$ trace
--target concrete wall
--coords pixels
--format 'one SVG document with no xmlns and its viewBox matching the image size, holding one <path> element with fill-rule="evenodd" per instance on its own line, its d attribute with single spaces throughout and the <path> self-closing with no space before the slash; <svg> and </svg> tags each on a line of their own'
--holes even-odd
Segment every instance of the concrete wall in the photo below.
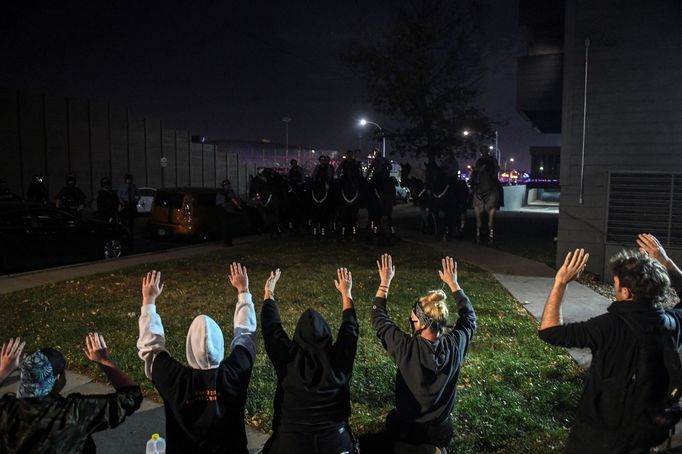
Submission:
<svg viewBox="0 0 682 454">
<path fill-rule="evenodd" d="M 679 85 L 682 80 L 682 34 L 679 27 L 682 22 L 682 6 L 674 0 L 568 0 L 566 7 L 561 163 L 561 191 L 557 262 L 561 262 L 566 252 L 577 247 L 586 247 L 591 253 L 589 270 L 602 275 L 611 247 L 606 252 L 605 231 L 608 171 L 631 170 L 678 172 L 682 170 L 682 89 Z M 579 204 L 585 59 L 585 39 L 590 36 L 584 171 L 584 200 Z"/>
<path fill-rule="evenodd" d="M 126 172 L 132 173 L 138 186 L 164 187 L 187 186 L 217 187 L 227 175 L 240 193 L 247 193 L 248 176 L 255 173 L 256 165 L 239 159 L 235 151 L 217 149 L 216 145 L 191 143 L 191 132 L 165 128 L 160 120 L 142 118 L 131 115 L 127 108 L 84 99 L 5 89 L 0 89 L 0 178 L 5 179 L 14 194 L 24 195 L 33 174 L 40 174 L 46 179 L 50 198 L 54 198 L 64 183 L 65 175 L 70 172 L 76 176 L 78 186 L 93 200 L 96 196 L 100 179 L 105 176 L 111 177 L 115 187 L 121 183 Z M 166 168 L 161 165 L 161 157 L 166 158 Z"/>
</svg>

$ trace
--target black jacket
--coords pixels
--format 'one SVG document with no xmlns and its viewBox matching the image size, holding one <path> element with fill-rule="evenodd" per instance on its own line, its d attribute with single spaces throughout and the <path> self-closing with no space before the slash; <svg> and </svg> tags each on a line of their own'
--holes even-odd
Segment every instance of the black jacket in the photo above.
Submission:
<svg viewBox="0 0 682 454">
<path fill-rule="evenodd" d="M 96 448 L 90 434 L 118 426 L 130 415 L 139 408 L 143 399 L 139 386 L 121 388 L 118 392 L 102 395 L 83 395 L 76 393 L 67 396 L 55 395 L 33 398 L 19 398 L 12 394 L 7 394 L 0 399 L 0 453 L 7 454 L 18 453 L 96 453 Z"/>
<path fill-rule="evenodd" d="M 665 311 L 659 306 L 652 307 L 649 302 L 622 301 L 612 303 L 608 308 L 608 312 L 583 322 L 573 323 L 552 327 L 539 331 L 539 337 L 544 341 L 553 345 L 565 347 L 590 348 L 593 356 L 586 380 L 578 411 L 578 421 L 583 424 L 614 431 L 628 431 L 628 428 L 619 427 L 623 409 L 617 404 L 623 399 L 609 394 L 618 392 L 618 384 L 625 381 L 625 377 L 629 374 L 629 360 L 634 354 L 636 336 L 621 317 L 625 317 L 641 329 L 657 331 L 671 336 L 677 349 L 682 345 L 682 302 L 669 311 Z M 606 406 L 605 402 L 615 402 Z"/>
<path fill-rule="evenodd" d="M 246 435 L 244 425 L 244 412 L 247 390 L 255 357 L 254 353 L 238 344 L 216 369 L 202 370 L 186 367 L 175 360 L 165 351 L 158 354 L 154 359 L 151 379 L 164 401 L 166 420 L 167 450 L 168 454 L 193 452 L 212 453 L 248 453 Z"/>
<path fill-rule="evenodd" d="M 403 421 L 419 424 L 438 425 L 448 420 L 456 402 L 458 377 L 471 339 L 476 329 L 476 315 L 468 298 L 462 290 L 452 294 L 457 304 L 459 317 L 453 329 L 449 332 L 439 337 L 437 341 L 432 343 L 420 336 L 412 336 L 405 333 L 389 318 L 386 308 L 386 299 L 375 297 L 372 309 L 372 324 L 385 348 L 395 361 L 398 367 L 395 392 L 397 415 Z"/>
<path fill-rule="evenodd" d="M 343 312 L 341 325 L 334 344 L 329 326 L 322 316 L 311 308 L 303 313 L 298 322 L 292 341 L 282 327 L 279 311 L 275 301 L 270 299 L 264 302 L 261 314 L 261 324 L 267 353 L 277 373 L 277 387 L 274 402 L 273 430 L 286 432 L 315 431 L 338 428 L 340 423 L 346 422 L 350 414 L 350 399 L 349 384 L 356 352 L 359 333 L 356 315 L 354 309 L 348 309 Z"/>
</svg>

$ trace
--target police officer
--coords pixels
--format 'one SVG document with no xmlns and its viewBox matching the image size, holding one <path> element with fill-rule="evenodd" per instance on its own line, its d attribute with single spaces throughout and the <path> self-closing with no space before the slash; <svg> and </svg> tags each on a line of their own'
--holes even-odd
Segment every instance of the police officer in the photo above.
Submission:
<svg viewBox="0 0 682 454">
<path fill-rule="evenodd" d="M 371 180 L 373 188 L 380 189 L 382 184 L 390 177 L 391 165 L 389 160 L 382 156 L 381 152 L 377 148 L 373 148 L 373 159 L 369 168 L 368 179 Z"/>
<path fill-rule="evenodd" d="M 223 243 L 225 247 L 229 247 L 233 245 L 232 236 L 232 227 L 237 211 L 242 209 L 241 205 L 237 196 L 231 187 L 231 182 L 226 178 L 222 183 L 222 189 L 216 194 L 216 205 L 221 208 L 221 225 L 223 237 Z"/>
<path fill-rule="evenodd" d="M 355 152 L 352 150 L 347 150 L 344 155 L 343 161 L 341 163 L 338 168 L 337 177 L 340 179 L 344 177 L 351 178 L 362 177 L 361 163 L 355 159 Z"/>
<path fill-rule="evenodd" d="M 134 234 L 134 222 L 137 211 L 137 204 L 140 198 L 139 192 L 136 186 L 133 182 L 133 177 L 130 173 L 124 174 L 124 182 L 118 189 L 117 194 L 120 201 L 121 210 L 120 211 L 120 222 L 130 230 L 130 243 L 132 249 Z"/>
<path fill-rule="evenodd" d="M 304 179 L 304 174 L 302 168 L 298 164 L 297 159 L 292 159 L 290 162 L 290 168 L 288 172 L 288 181 L 291 186 L 295 187 L 303 183 Z"/>
<path fill-rule="evenodd" d="M 81 189 L 76 186 L 76 177 L 72 174 L 68 174 L 65 179 L 66 184 L 58 193 L 56 197 L 56 206 L 69 212 L 77 216 L 81 216 L 84 205 L 86 200 L 86 196 Z"/>
<path fill-rule="evenodd" d="M 41 176 L 35 173 L 32 177 L 32 181 L 27 190 L 27 200 L 45 205 L 48 203 L 48 190 Z"/>
<path fill-rule="evenodd" d="M 107 222 L 118 223 L 119 219 L 119 209 L 120 203 L 118 195 L 112 188 L 112 183 L 110 177 L 103 177 L 100 181 L 101 187 L 99 190 L 97 200 L 97 209 L 99 218 Z"/>
<path fill-rule="evenodd" d="M 313 172 L 312 177 L 313 181 L 318 181 L 323 180 L 327 185 L 327 187 L 331 187 L 332 182 L 334 177 L 334 168 L 330 164 L 330 158 L 326 155 L 321 155 L 318 159 L 319 164 L 315 168 Z"/>
</svg>

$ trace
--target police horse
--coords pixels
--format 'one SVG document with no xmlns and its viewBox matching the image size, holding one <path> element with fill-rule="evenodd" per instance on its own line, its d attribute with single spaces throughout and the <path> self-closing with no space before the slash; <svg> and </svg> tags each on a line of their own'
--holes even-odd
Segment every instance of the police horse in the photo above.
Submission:
<svg viewBox="0 0 682 454">
<path fill-rule="evenodd" d="M 357 233 L 357 222 L 360 205 L 364 198 L 363 193 L 365 181 L 360 172 L 352 172 L 347 169 L 339 180 L 337 180 L 337 188 L 338 220 L 341 228 L 340 232 L 342 239 L 348 235 L 355 237 Z"/>
<path fill-rule="evenodd" d="M 290 208 L 290 202 L 288 196 L 289 185 L 283 177 L 273 170 L 267 169 L 251 178 L 249 184 L 249 196 L 260 214 L 262 225 L 262 230 L 270 233 L 271 237 L 281 235 L 283 226 L 286 226 L 289 220 Z"/>
<path fill-rule="evenodd" d="M 473 172 L 471 180 L 473 195 L 472 203 L 476 219 L 476 241 L 481 242 L 482 216 L 484 212 L 488 214 L 488 241 L 492 243 L 494 238 L 494 215 L 499 206 L 501 189 L 497 177 L 485 169 L 481 169 Z"/>
<path fill-rule="evenodd" d="M 465 183 L 457 178 L 448 178 L 443 170 L 434 163 L 427 164 L 425 189 L 428 199 L 429 212 L 436 236 L 444 240 L 461 234 L 464 225 L 463 216 L 465 212 L 468 193 Z"/>
</svg>

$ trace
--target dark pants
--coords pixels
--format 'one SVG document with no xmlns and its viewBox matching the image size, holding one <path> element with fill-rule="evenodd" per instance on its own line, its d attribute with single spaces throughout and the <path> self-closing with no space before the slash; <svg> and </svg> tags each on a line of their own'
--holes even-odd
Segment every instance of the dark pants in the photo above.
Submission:
<svg viewBox="0 0 682 454">
<path fill-rule="evenodd" d="M 337 429 L 318 432 L 275 432 L 266 443 L 263 452 L 265 454 L 287 454 L 291 453 L 304 454 L 338 454 L 345 453 L 352 454 L 355 452 L 354 447 L 354 441 L 350 432 L 344 424 Z"/>
<path fill-rule="evenodd" d="M 130 232 L 130 248 L 132 252 L 134 245 L 134 226 L 135 218 L 137 214 L 136 204 L 132 203 L 130 204 L 126 203 L 120 213 L 120 221 L 123 226 L 127 227 Z"/>
<path fill-rule="evenodd" d="M 386 425 L 389 436 L 395 440 L 417 445 L 427 443 L 439 447 L 448 447 L 454 433 L 452 422 L 449 418 L 444 422 L 440 424 L 420 424 L 413 422 L 402 420 L 396 410 L 392 410 L 387 416 Z"/>
<path fill-rule="evenodd" d="M 564 452 L 567 454 L 643 454 L 648 453 L 651 448 L 664 442 L 666 437 L 665 431 L 656 433 L 647 430 L 641 431 L 634 428 L 617 432 L 610 432 L 596 428 L 591 424 L 577 422 L 570 432 Z"/>
<path fill-rule="evenodd" d="M 234 215 L 223 209 L 221 215 L 221 228 L 223 240 L 223 244 L 226 246 L 231 246 L 233 243 L 232 232 Z"/>
</svg>

